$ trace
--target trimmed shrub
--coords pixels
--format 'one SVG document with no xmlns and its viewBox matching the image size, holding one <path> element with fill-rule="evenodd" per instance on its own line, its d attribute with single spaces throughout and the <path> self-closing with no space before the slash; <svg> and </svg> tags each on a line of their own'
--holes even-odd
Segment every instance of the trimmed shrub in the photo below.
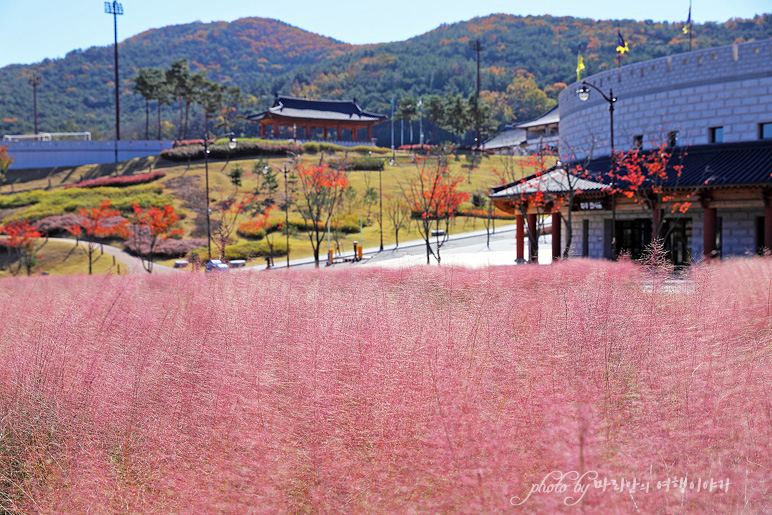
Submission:
<svg viewBox="0 0 772 515">
<path fill-rule="evenodd" d="M 374 154 L 379 154 L 381 155 L 390 153 L 391 151 L 390 149 L 382 147 L 370 146 L 361 145 L 349 148 L 350 151 L 365 155 Z"/>
<path fill-rule="evenodd" d="M 329 167 L 342 169 L 346 171 L 379 171 L 384 169 L 385 160 L 382 158 L 371 156 L 364 156 L 360 157 L 351 157 L 344 159 L 334 159 L 328 160 Z"/>
<path fill-rule="evenodd" d="M 108 177 L 102 177 L 95 179 L 87 180 L 65 186 L 61 189 L 80 188 L 113 187 L 125 187 L 152 182 L 161 178 L 167 174 L 163 171 L 159 170 L 154 172 L 144 174 L 127 176 Z"/>
<path fill-rule="evenodd" d="M 32 190 L 34 191 L 25 192 L 7 196 L 0 196 L 0 209 L 10 209 L 32 205 L 37 203 L 49 193 L 43 190 Z"/>
<path fill-rule="evenodd" d="M 261 227 L 257 220 L 248 220 L 240 224 L 237 229 L 237 234 L 242 237 L 255 240 L 262 240 L 266 235 L 279 230 L 282 224 L 279 222 L 269 224 Z"/>
<path fill-rule="evenodd" d="M 284 155 L 288 153 L 303 154 L 303 147 L 292 143 L 276 142 L 267 142 L 263 140 L 239 140 L 237 147 L 233 149 L 229 148 L 227 142 L 216 143 L 209 146 L 210 158 L 219 160 L 243 157 L 254 157 Z M 180 162 L 191 160 L 199 160 L 204 158 L 204 144 L 192 144 L 187 146 L 183 146 L 162 151 L 160 154 L 161 158 L 171 161 Z"/>
<path fill-rule="evenodd" d="M 171 238 L 157 243 L 153 255 L 157 257 L 181 257 L 186 256 L 189 252 L 207 246 L 207 239 L 203 238 L 193 239 L 177 239 Z M 150 250 L 150 235 L 148 231 L 142 231 L 145 233 L 139 240 L 134 237 L 134 227 L 131 227 L 132 236 L 126 241 L 124 246 L 127 251 L 136 255 L 147 255 Z"/>
<path fill-rule="evenodd" d="M 225 260 L 237 260 L 241 259 L 246 260 L 270 256 L 271 254 L 269 243 L 265 240 L 258 242 L 246 242 L 226 246 L 226 251 Z M 287 252 L 286 241 L 278 239 L 274 242 L 273 249 L 273 258 L 277 257 L 286 256 Z M 207 260 L 207 248 L 200 248 L 189 252 L 195 260 L 196 257 L 203 262 Z M 213 253 L 216 251 L 213 246 Z M 203 244 L 206 245 L 206 240 Z"/>
</svg>

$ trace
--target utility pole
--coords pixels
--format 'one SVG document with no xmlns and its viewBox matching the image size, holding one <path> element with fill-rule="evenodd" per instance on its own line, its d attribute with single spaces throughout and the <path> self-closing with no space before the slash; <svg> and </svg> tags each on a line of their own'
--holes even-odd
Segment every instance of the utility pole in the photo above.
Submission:
<svg viewBox="0 0 772 515">
<path fill-rule="evenodd" d="M 122 5 L 116 1 L 111 2 L 105 2 L 105 13 L 112 14 L 114 18 L 114 55 L 115 87 L 115 107 L 116 113 L 115 118 L 115 129 L 116 133 L 115 144 L 115 162 L 118 163 L 118 141 L 120 141 L 120 94 L 119 77 L 118 54 L 117 21 L 117 16 L 124 14 Z"/>
<path fill-rule="evenodd" d="M 477 66 L 476 88 L 475 103 L 474 108 L 475 116 L 476 134 L 475 145 L 476 149 L 480 150 L 480 128 L 479 105 L 479 98 L 481 85 L 480 76 L 480 54 L 483 49 L 483 46 L 479 39 L 470 42 L 470 48 L 476 52 Z"/>
<path fill-rule="evenodd" d="M 41 83 L 41 76 L 33 72 L 28 78 L 28 82 L 33 88 L 33 104 L 34 134 L 38 135 L 37 104 L 37 88 Z"/>
</svg>

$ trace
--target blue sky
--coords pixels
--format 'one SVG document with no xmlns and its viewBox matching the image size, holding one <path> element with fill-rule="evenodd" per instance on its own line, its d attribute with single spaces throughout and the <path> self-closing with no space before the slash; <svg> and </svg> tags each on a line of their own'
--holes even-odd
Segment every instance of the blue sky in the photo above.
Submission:
<svg viewBox="0 0 772 515">
<path fill-rule="evenodd" d="M 430 30 L 443 23 L 450 23 L 495 13 L 586 17 L 596 19 L 626 19 L 680 22 L 685 20 L 689 6 L 688 0 L 609 1 L 579 0 L 552 0 L 548 2 L 447 0 L 429 2 L 423 1 L 394 0 L 383 2 L 325 0 L 259 1 L 143 0 L 126 0 L 121 2 L 125 13 L 118 21 L 118 38 L 122 40 L 152 28 L 197 21 L 232 20 L 249 16 L 275 18 L 306 30 L 354 44 L 387 42 L 403 40 Z M 60 58 L 71 50 L 113 44 L 113 18 L 104 12 L 104 2 L 99 0 L 0 0 L 0 66 L 15 63 L 29 64 L 48 58 Z M 754 15 L 772 11 L 771 0 L 694 0 L 692 17 L 695 22 L 722 21 L 735 17 L 749 18 Z"/>
</svg>

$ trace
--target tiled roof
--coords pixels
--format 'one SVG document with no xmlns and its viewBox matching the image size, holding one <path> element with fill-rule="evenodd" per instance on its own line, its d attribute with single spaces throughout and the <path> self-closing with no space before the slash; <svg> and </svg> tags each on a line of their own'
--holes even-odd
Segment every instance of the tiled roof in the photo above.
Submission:
<svg viewBox="0 0 772 515">
<path fill-rule="evenodd" d="M 671 165 L 683 164 L 683 170 L 680 178 L 676 179 L 671 167 L 671 178 L 662 185 L 670 187 L 691 188 L 702 186 L 717 188 L 735 187 L 772 186 L 772 139 L 752 142 L 715 144 L 675 148 L 671 160 Z M 544 174 L 532 175 L 521 180 L 491 189 L 490 198 L 501 198 L 532 193 L 539 190 L 546 192 L 556 193 L 568 191 L 565 172 L 554 168 Z M 600 191 L 611 183 L 609 176 L 611 162 L 609 156 L 592 160 L 586 167 L 586 179 L 578 179 L 575 189 L 587 193 Z M 678 157 L 683 152 L 683 158 Z"/>
<path fill-rule="evenodd" d="M 608 186 L 604 184 L 572 175 L 569 181 L 569 174 L 562 168 L 554 167 L 543 174 L 535 174 L 512 183 L 498 187 L 492 188 L 489 198 L 505 198 L 534 193 L 538 191 L 553 193 L 563 193 L 571 191 L 571 189 L 584 192 L 599 191 Z"/>
<path fill-rule="evenodd" d="M 355 101 L 311 100 L 285 96 L 277 96 L 272 107 L 262 113 L 246 116 L 249 121 L 259 121 L 266 118 L 276 117 L 300 119 L 307 119 L 348 122 L 352 121 L 361 122 L 378 122 L 386 120 L 388 116 L 373 113 L 362 110 Z"/>
<path fill-rule="evenodd" d="M 526 129 L 534 127 L 540 127 L 548 125 L 558 124 L 560 119 L 558 107 L 557 105 L 547 112 L 539 117 L 532 120 L 517 124 L 513 127 L 521 129 Z"/>
<path fill-rule="evenodd" d="M 663 184 L 671 187 L 675 186 L 689 188 L 706 185 L 713 187 L 743 187 L 765 185 L 772 185 L 772 139 L 750 142 L 714 144 L 675 148 L 671 160 L 671 165 L 682 163 L 683 169 L 680 179 L 673 178 Z M 590 174 L 599 180 L 609 182 L 608 173 L 611 164 L 609 156 L 590 161 L 586 168 Z M 678 157 L 680 152 L 686 152 L 682 160 Z"/>
<path fill-rule="evenodd" d="M 493 150 L 503 148 L 510 148 L 520 146 L 521 144 L 526 142 L 526 131 L 521 129 L 514 129 L 510 128 L 497 135 L 497 136 L 483 144 L 483 149 L 488 150 Z"/>
</svg>

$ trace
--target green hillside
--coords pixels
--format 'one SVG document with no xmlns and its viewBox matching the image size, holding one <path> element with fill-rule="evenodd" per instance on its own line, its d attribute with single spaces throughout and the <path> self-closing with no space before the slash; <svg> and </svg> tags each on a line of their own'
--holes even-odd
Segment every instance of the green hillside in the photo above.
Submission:
<svg viewBox="0 0 772 515">
<path fill-rule="evenodd" d="M 365 109 L 388 113 L 392 96 L 398 99 L 406 95 L 449 94 L 469 95 L 475 88 L 475 56 L 469 41 L 479 39 L 484 47 L 481 54 L 483 98 L 494 106 L 494 118 L 499 123 L 530 117 L 545 106 L 544 99 L 555 99 L 561 88 L 575 79 L 576 53 L 581 49 L 589 75 L 615 65 L 616 30 L 621 30 L 631 49 L 623 64 L 687 51 L 688 44 L 679 24 L 625 20 L 615 21 L 543 16 L 522 17 L 498 14 L 444 26 L 402 42 L 362 46 L 348 45 L 270 19 L 248 18 L 228 23 L 195 23 L 150 30 L 120 44 L 122 95 L 122 137 L 144 137 L 144 101 L 131 90 L 132 78 L 140 67 L 166 68 L 173 60 L 188 57 L 192 71 L 206 71 L 210 79 L 241 87 L 248 96 L 244 111 L 264 110 L 275 92 L 319 98 L 356 98 Z M 113 135 L 113 85 L 112 48 L 108 46 L 72 51 L 64 58 L 27 66 L 13 65 L 0 69 L 0 133 L 32 132 L 32 89 L 25 76 L 34 71 L 43 77 L 38 91 L 39 123 L 41 131 L 89 130 L 98 138 Z M 772 15 L 766 13 L 751 20 L 738 19 L 694 26 L 694 50 L 772 36 Z M 173 105 L 163 111 L 167 127 L 174 127 Z M 241 123 L 236 132 L 254 136 L 256 127 Z M 192 133 L 204 132 L 194 111 Z M 375 131 L 385 145 L 388 123 Z M 541 104 L 531 99 L 541 97 Z"/>
</svg>

